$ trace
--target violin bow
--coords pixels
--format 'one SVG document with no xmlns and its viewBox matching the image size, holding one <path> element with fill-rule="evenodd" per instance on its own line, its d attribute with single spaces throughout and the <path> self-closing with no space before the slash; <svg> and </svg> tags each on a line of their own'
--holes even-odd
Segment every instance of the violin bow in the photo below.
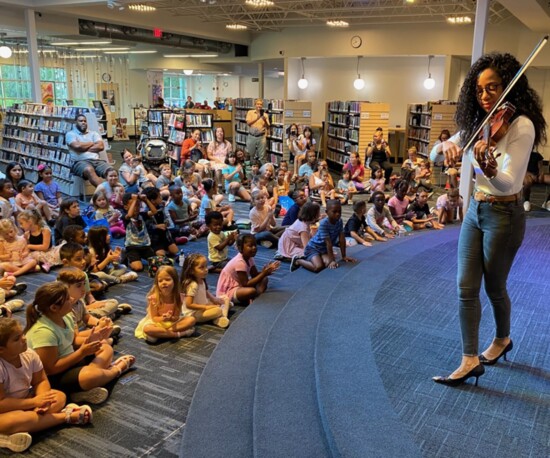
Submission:
<svg viewBox="0 0 550 458">
<path fill-rule="evenodd" d="M 535 47 L 527 59 L 506 87 L 497 101 L 487 114 L 480 125 L 463 148 L 463 151 L 467 151 L 472 145 L 491 118 L 500 107 L 501 103 L 530 65 L 548 41 L 550 35 L 545 35 Z"/>
</svg>

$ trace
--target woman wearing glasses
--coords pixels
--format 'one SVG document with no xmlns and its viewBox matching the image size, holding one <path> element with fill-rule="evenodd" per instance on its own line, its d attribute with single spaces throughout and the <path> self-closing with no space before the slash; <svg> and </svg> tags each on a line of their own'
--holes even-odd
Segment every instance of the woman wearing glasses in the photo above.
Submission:
<svg viewBox="0 0 550 458">
<path fill-rule="evenodd" d="M 521 191 L 530 153 L 535 146 L 546 141 L 546 127 L 540 99 L 523 75 L 504 100 L 514 105 L 516 109 L 507 132 L 496 144 L 489 145 L 483 140 L 479 140 L 466 153 L 473 163 L 475 174 L 475 189 L 460 233 L 458 247 L 458 275 L 459 315 L 462 338 L 463 355 L 460 366 L 447 377 L 434 377 L 435 382 L 456 387 L 472 377 L 478 379 L 485 371 L 485 366 L 494 364 L 514 348 L 510 335 L 510 319 L 511 303 L 506 286 L 508 275 L 515 256 L 522 242 L 525 229 L 525 219 Z M 520 68 L 520 64 L 512 55 L 493 53 L 482 56 L 471 68 L 466 77 L 460 93 L 456 115 L 456 120 L 459 132 L 448 140 L 434 147 L 431 158 L 443 153 L 447 163 L 453 164 L 459 161 L 463 153 L 462 149 L 478 126 Z M 479 326 L 481 315 L 481 306 L 479 296 L 482 279 L 493 310 L 496 332 L 492 342 L 480 355 L 478 348 Z"/>
</svg>

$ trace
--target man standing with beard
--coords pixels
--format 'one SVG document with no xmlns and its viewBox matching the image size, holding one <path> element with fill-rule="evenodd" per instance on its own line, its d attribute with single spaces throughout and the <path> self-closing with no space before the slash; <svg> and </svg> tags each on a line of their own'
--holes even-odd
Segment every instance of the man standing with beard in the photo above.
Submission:
<svg viewBox="0 0 550 458">
<path fill-rule="evenodd" d="M 66 143 L 69 148 L 71 158 L 74 162 L 70 172 L 75 175 L 85 179 L 89 180 L 92 185 L 97 186 L 104 181 L 101 177 L 106 177 L 107 172 L 112 168 L 105 160 L 101 159 L 99 153 L 104 150 L 104 143 L 101 136 L 98 132 L 88 130 L 87 117 L 83 114 L 78 114 L 75 119 L 75 124 L 72 130 L 66 134 Z"/>
</svg>

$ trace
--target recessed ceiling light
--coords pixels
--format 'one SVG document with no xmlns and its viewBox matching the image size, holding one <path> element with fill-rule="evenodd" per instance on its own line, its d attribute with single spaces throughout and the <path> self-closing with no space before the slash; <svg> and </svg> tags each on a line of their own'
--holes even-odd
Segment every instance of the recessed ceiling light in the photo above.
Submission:
<svg viewBox="0 0 550 458">
<path fill-rule="evenodd" d="M 345 21 L 339 20 L 329 20 L 325 23 L 329 26 L 334 27 L 348 27 L 349 25 L 349 23 Z"/>
<path fill-rule="evenodd" d="M 68 46 L 89 45 L 93 46 L 98 45 L 103 45 L 112 44 L 112 40 L 108 40 L 106 41 L 83 41 L 79 42 L 77 41 L 69 42 L 71 41 L 65 42 L 51 42 L 50 45 L 55 46 Z"/>
<path fill-rule="evenodd" d="M 155 50 L 138 50 L 134 51 L 106 51 L 103 53 L 108 54 L 150 54 L 157 53 L 157 51 Z"/>
<path fill-rule="evenodd" d="M 270 0 L 247 0 L 244 2 L 248 5 L 256 7 L 265 7 L 274 5 L 274 2 Z"/>
<path fill-rule="evenodd" d="M 218 57 L 218 54 L 164 54 L 163 57 L 168 58 L 209 58 Z"/>
<path fill-rule="evenodd" d="M 236 30 L 246 30 L 247 28 L 247 26 L 245 25 L 233 23 L 234 24 L 227 24 L 226 27 L 227 29 Z"/>
<path fill-rule="evenodd" d="M 119 48 L 76 48 L 73 50 L 77 52 L 92 51 L 123 51 L 131 49 L 128 47 L 121 47 Z"/>
</svg>

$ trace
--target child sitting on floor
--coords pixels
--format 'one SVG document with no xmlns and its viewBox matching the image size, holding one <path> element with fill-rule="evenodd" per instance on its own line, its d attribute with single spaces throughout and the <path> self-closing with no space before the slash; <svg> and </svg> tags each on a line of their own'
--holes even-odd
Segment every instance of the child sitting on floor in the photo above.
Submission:
<svg viewBox="0 0 550 458">
<path fill-rule="evenodd" d="M 121 218 L 121 212 L 112 207 L 106 195 L 103 191 L 96 191 L 92 197 L 92 204 L 95 210 L 94 217 L 95 220 L 100 220 L 104 219 L 108 222 L 111 233 L 115 238 L 124 237 L 126 232 L 124 226 L 124 224 Z"/>
<path fill-rule="evenodd" d="M 177 244 L 182 244 L 186 242 L 183 238 L 186 237 L 187 241 L 191 241 L 203 235 L 207 232 L 207 228 L 197 220 L 198 212 L 191 210 L 190 202 L 183 195 L 182 189 L 175 185 L 169 187 L 171 199 L 166 207 L 169 217 L 170 224 L 169 229 Z"/>
<path fill-rule="evenodd" d="M 389 209 L 385 204 L 385 194 L 381 191 L 375 191 L 372 195 L 373 206 L 367 211 L 367 224 L 376 234 L 383 238 L 388 239 L 394 238 L 394 234 L 398 233 L 401 229 L 400 227 L 394 219 Z"/>
<path fill-rule="evenodd" d="M 223 269 L 218 279 L 216 297 L 227 296 L 231 302 L 243 305 L 247 305 L 253 300 L 266 291 L 268 284 L 268 276 L 272 275 L 281 265 L 278 261 L 267 263 L 260 272 L 256 267 L 254 257 L 257 251 L 257 244 L 254 235 L 250 234 L 243 234 L 238 237 L 236 243 L 239 254 L 232 258 L 229 262 Z"/>
<path fill-rule="evenodd" d="M 352 246 L 359 244 L 368 247 L 372 246 L 371 240 L 383 241 L 387 240 L 377 234 L 368 226 L 366 221 L 367 205 L 366 201 L 361 200 L 354 203 L 353 206 L 354 213 L 346 223 L 344 231 L 347 245 Z"/>
<path fill-rule="evenodd" d="M 436 202 L 436 210 L 438 214 L 438 222 L 443 225 L 454 222 L 458 219 L 463 222 L 463 199 L 459 194 L 459 190 L 456 188 L 452 188 L 445 194 L 439 196 Z"/>
<path fill-rule="evenodd" d="M 393 217 L 397 223 L 402 226 L 407 226 L 411 229 L 413 228 L 413 224 L 409 220 L 413 215 L 407 212 L 407 208 L 410 203 L 409 197 L 407 195 L 409 185 L 407 181 L 403 179 L 397 181 L 394 187 L 394 196 L 389 199 L 388 206 Z"/>
<path fill-rule="evenodd" d="M 143 217 L 140 213 L 140 205 L 142 200 L 149 202 L 145 195 L 138 196 L 137 194 L 125 193 L 123 201 L 125 213 L 123 217 L 126 227 L 125 246 L 126 254 L 130 269 L 136 272 L 143 271 L 143 265 L 142 260 L 155 256 L 155 253 L 151 246 L 151 240 Z"/>
<path fill-rule="evenodd" d="M 74 402 L 83 401 L 98 405 L 107 399 L 108 391 L 104 386 L 130 369 L 136 360 L 132 355 L 125 355 L 112 362 L 113 350 L 111 346 L 92 335 L 81 346 L 74 348 L 73 344 L 78 334 L 72 315 L 73 300 L 69 293 L 67 285 L 60 282 L 51 282 L 40 286 L 36 292 L 34 300 L 27 308 L 27 322 L 25 331 L 29 345 L 39 356 L 52 387 L 69 394 Z"/>
<path fill-rule="evenodd" d="M 157 256 L 174 256 L 178 254 L 179 250 L 172 234 L 169 230 L 169 223 L 165 213 L 165 205 L 159 190 L 153 186 L 145 190 L 145 194 L 147 199 L 148 210 L 146 214 L 146 224 L 151 240 L 151 246 Z"/>
<path fill-rule="evenodd" d="M 191 336 L 195 330 L 194 325 L 196 321 L 192 316 L 181 316 L 182 302 L 178 277 L 176 269 L 171 266 L 160 266 L 155 277 L 154 284 L 147 297 L 147 315 L 139 322 L 135 332 L 135 337 L 145 340 L 150 343 L 155 343 L 160 339 L 177 339 Z"/>
<path fill-rule="evenodd" d="M 81 215 L 79 201 L 75 198 L 65 198 L 60 205 L 60 215 L 57 220 L 55 225 L 54 236 L 56 245 L 60 244 L 62 240 L 62 235 L 65 228 L 70 225 L 76 225 L 85 228 L 86 224 Z"/>
<path fill-rule="evenodd" d="M 199 221 L 204 222 L 207 214 L 208 213 L 215 210 L 220 212 L 224 217 L 224 227 L 232 225 L 234 214 L 232 207 L 228 205 L 224 206 L 219 206 L 216 200 L 217 194 L 217 185 L 215 181 L 211 179 L 205 179 L 202 183 L 205 193 L 205 194 L 202 198 L 199 213 Z"/>
<path fill-rule="evenodd" d="M 34 258 L 45 272 L 49 272 L 51 267 L 61 265 L 59 253 L 60 246 L 52 247 L 52 236 L 50 228 L 46 224 L 39 213 L 35 210 L 26 210 L 19 214 L 17 219 L 20 227 L 24 232 L 24 236 L 28 242 L 27 246 L 30 251 L 30 256 Z"/>
<path fill-rule="evenodd" d="M 292 272 L 301 266 L 312 272 L 318 273 L 326 268 L 333 269 L 337 268 L 338 264 L 335 259 L 333 250 L 333 246 L 340 245 L 341 257 L 341 262 L 356 262 L 356 259 L 346 256 L 346 243 L 341 216 L 342 210 L 340 200 L 328 200 L 326 210 L 327 217 L 322 219 L 316 233 L 309 241 L 305 248 L 303 256 L 294 256 L 291 261 L 290 270 Z"/>
<path fill-rule="evenodd" d="M 306 202 L 300 209 L 297 220 L 285 229 L 279 240 L 278 247 L 278 251 L 274 259 L 289 261 L 295 256 L 303 256 L 304 250 L 312 236 L 311 225 L 316 223 L 319 219 L 320 211 L 320 205 L 314 202 Z"/>
<path fill-rule="evenodd" d="M 339 180 L 337 185 L 339 193 L 343 196 L 344 203 L 351 203 L 353 195 L 357 193 L 357 190 L 354 183 L 351 179 L 351 171 L 348 169 L 344 169 L 342 173 L 342 179 Z"/>
<path fill-rule="evenodd" d="M 262 246 L 269 248 L 277 248 L 280 237 L 286 228 L 278 226 L 275 219 L 274 212 L 267 203 L 269 197 L 267 191 L 260 190 L 253 193 L 253 201 L 254 207 L 250 210 L 249 215 L 251 222 L 251 232 Z"/>
<path fill-rule="evenodd" d="M 32 182 L 25 180 L 21 180 L 17 185 L 18 194 L 15 199 L 16 204 L 21 210 L 32 209 L 36 209 L 45 219 L 49 224 L 53 225 L 55 221 L 52 217 L 52 213 L 46 201 L 39 198 L 34 191 L 34 185 Z"/>
<path fill-rule="evenodd" d="M 210 232 L 207 239 L 208 245 L 208 259 L 210 260 L 211 264 L 210 272 L 217 273 L 221 272 L 222 270 L 228 262 L 228 255 L 229 247 L 235 242 L 238 235 L 237 231 L 226 232 L 222 231 L 223 225 L 223 216 L 220 212 L 212 211 L 206 215 L 206 224 Z"/>
<path fill-rule="evenodd" d="M 27 347 L 27 343 L 19 322 L 11 318 L 1 318 L 0 323 L 0 390 L 2 394 L 0 401 L 0 447 L 8 448 L 15 452 L 22 452 L 30 446 L 32 439 L 29 433 L 33 433 L 66 423 L 72 425 L 83 425 L 92 422 L 92 411 L 90 407 L 85 405 L 68 404 L 65 408 L 66 398 L 65 394 L 57 390 L 52 390 L 39 356 L 31 349 Z"/>
<path fill-rule="evenodd" d="M 11 219 L 5 219 L 0 221 L 0 268 L 11 275 L 17 277 L 29 272 L 33 272 L 38 265 L 36 260 L 30 254 L 27 239 L 21 235 L 17 235 L 18 231 L 15 225 Z"/>
<path fill-rule="evenodd" d="M 229 323 L 229 319 L 227 318 L 231 303 L 227 296 L 216 297 L 209 292 L 207 287 L 206 280 L 208 274 L 207 259 L 202 254 L 194 253 L 185 258 L 181 276 L 182 306 L 182 313 L 186 316 L 191 316 L 199 323 L 211 321 L 217 326 L 224 328 L 228 327 Z"/>
<path fill-rule="evenodd" d="M 59 208 L 62 201 L 62 196 L 59 185 L 56 181 L 53 180 L 53 173 L 52 169 L 49 165 L 41 164 L 37 167 L 38 175 L 38 181 L 35 187 L 35 191 L 38 197 L 46 202 L 50 209 L 52 218 L 56 218 L 59 216 L 60 208 Z"/>
<path fill-rule="evenodd" d="M 427 228 L 442 229 L 444 226 L 437 221 L 438 217 L 430 215 L 430 210 L 428 204 L 428 192 L 422 189 L 418 189 L 415 200 L 408 206 L 408 211 L 413 213 L 414 215 L 411 219 L 415 230 Z"/>
</svg>

